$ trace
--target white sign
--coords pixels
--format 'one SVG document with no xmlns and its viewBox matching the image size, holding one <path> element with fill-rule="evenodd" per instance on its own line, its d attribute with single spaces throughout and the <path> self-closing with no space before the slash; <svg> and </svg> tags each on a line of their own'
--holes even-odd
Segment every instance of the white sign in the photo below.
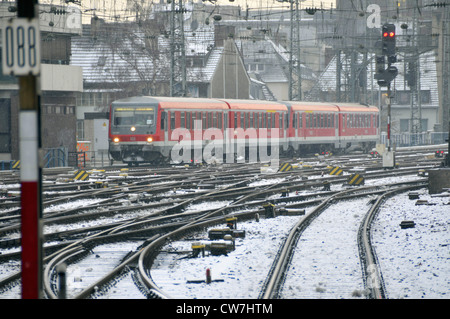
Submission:
<svg viewBox="0 0 450 319">
<path fill-rule="evenodd" d="M 40 71 L 40 61 L 41 57 L 40 52 L 40 40 L 39 19 L 15 18 L 8 21 L 2 27 L 3 50 L 2 51 L 2 62 L 3 74 L 8 75 L 39 75 Z"/>
</svg>

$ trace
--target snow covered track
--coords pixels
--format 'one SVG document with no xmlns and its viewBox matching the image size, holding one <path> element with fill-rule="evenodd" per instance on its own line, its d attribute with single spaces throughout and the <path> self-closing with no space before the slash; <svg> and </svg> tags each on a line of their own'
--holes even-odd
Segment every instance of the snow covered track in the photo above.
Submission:
<svg viewBox="0 0 450 319">
<path fill-rule="evenodd" d="M 384 295 L 382 288 L 382 281 L 375 263 L 368 233 L 373 216 L 379 207 L 381 200 L 376 201 L 362 222 L 361 208 L 365 206 L 367 201 L 367 196 L 371 196 L 370 187 L 365 187 L 357 190 L 347 190 L 331 196 L 316 207 L 293 227 L 282 247 L 274 263 L 261 293 L 260 297 L 264 299 L 287 298 L 351 298 L 352 294 L 358 297 L 365 294 L 364 283 L 369 288 L 370 296 L 377 297 Z M 362 281 L 362 276 L 357 274 L 361 268 L 357 255 L 356 234 L 360 223 L 364 231 L 361 237 L 364 243 L 361 258 L 365 258 L 364 263 L 370 271 L 366 277 L 370 276 L 370 282 L 366 279 Z M 396 187 L 396 190 L 387 192 L 389 194 L 425 186 L 421 181 L 417 185 L 404 187 Z M 343 200 L 347 201 L 352 197 L 351 201 L 357 202 L 357 205 L 348 205 Z M 335 251 L 336 241 L 339 242 L 340 253 Z M 319 223 L 313 221 L 319 218 L 326 220 Z M 330 287 L 323 287 L 323 281 L 328 282 Z M 328 260 L 330 255 L 337 257 L 332 261 Z M 357 207 L 351 210 L 347 207 Z M 347 248 L 350 244 L 354 248 Z"/>
<path fill-rule="evenodd" d="M 391 289 L 386 280 L 386 267 L 383 271 L 375 270 L 381 260 L 384 265 L 392 265 L 392 254 L 370 250 L 370 238 L 358 246 L 357 239 L 358 231 L 370 233 L 370 223 L 360 227 L 366 214 L 368 197 L 373 200 L 402 184 L 427 183 L 427 177 L 417 171 L 432 166 L 435 159 L 428 155 L 414 158 L 410 164 L 408 155 L 400 166 L 390 170 L 380 170 L 380 159 L 364 156 L 310 159 L 313 164 L 292 160 L 293 169 L 288 172 L 264 172 L 261 164 L 246 164 L 212 167 L 172 167 L 159 171 L 141 168 L 129 172 L 128 177 L 111 181 L 112 172 L 106 177 L 110 186 L 98 188 L 94 181 L 46 185 L 44 193 L 44 234 L 45 298 L 60 298 L 57 268 L 63 263 L 67 265 L 67 298 L 258 298 L 267 293 L 264 298 L 349 298 L 399 296 L 407 296 L 408 293 L 368 291 L 369 285 Z M 0 197 L 0 298 L 18 298 L 20 294 L 20 234 L 18 230 L 20 213 L 13 185 L 1 184 L 0 189 L 12 190 L 12 196 Z M 236 238 L 236 250 L 225 256 L 211 256 L 188 258 L 192 253 L 191 240 L 204 240 L 206 229 L 226 224 L 226 217 L 237 217 L 239 228 L 247 230 L 245 238 Z M 446 278 L 439 268 L 441 260 L 434 259 L 428 264 L 416 262 L 415 269 L 429 268 L 419 276 L 430 275 L 434 278 Z M 223 278 L 224 283 L 216 282 L 210 285 L 193 284 L 189 281 L 204 278 L 204 265 L 212 266 L 214 278 Z M 348 172 L 364 172 L 366 186 L 348 186 Z M 274 204 L 279 213 L 276 218 L 264 217 L 264 206 L 268 201 Z M 276 288 L 270 295 L 263 286 L 273 279 L 265 279 L 270 270 L 279 277 L 272 285 Z M 340 176 L 326 174 L 328 165 L 344 167 L 344 174 Z M 295 244 L 288 250 L 280 246 L 288 237 L 289 229 L 298 229 L 288 240 Z M 432 233 L 447 224 L 441 213 L 436 213 L 439 224 L 433 226 Z M 289 257 L 283 266 L 276 266 L 275 256 L 282 253 Z M 354 199 L 352 192 L 369 191 L 364 199 Z M 287 215 L 288 210 L 292 212 L 304 210 L 308 215 Z M 376 242 L 377 248 L 384 239 L 382 235 Z M 428 159 L 422 164 L 417 164 L 419 158 Z M 400 237 L 404 239 L 406 231 L 400 231 Z M 262 216 L 256 223 L 255 213 Z M 384 229 L 376 228 L 378 233 L 385 233 Z M 441 239 L 441 247 L 449 247 Z M 443 232 L 434 234 L 442 239 Z M 326 181 L 332 189 L 323 187 Z M 358 259 L 367 256 L 368 261 Z"/>
</svg>

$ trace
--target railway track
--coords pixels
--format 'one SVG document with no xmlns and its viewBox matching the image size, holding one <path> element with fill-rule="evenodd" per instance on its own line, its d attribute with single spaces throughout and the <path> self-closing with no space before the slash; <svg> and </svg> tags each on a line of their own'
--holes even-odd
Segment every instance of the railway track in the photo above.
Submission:
<svg viewBox="0 0 450 319">
<path fill-rule="evenodd" d="M 237 216 L 240 220 L 253 219 L 256 213 L 263 213 L 261 206 L 269 199 L 274 203 L 283 202 L 286 207 L 294 209 L 316 205 L 337 192 L 321 190 L 325 179 L 336 185 L 343 184 L 348 177 L 342 176 L 320 176 L 329 163 L 325 162 L 313 168 L 268 175 L 261 174 L 261 165 L 235 165 L 231 167 L 169 170 L 161 171 L 156 175 L 151 171 L 140 168 L 135 178 L 120 179 L 120 184 L 99 189 L 95 188 L 95 183 L 77 183 L 76 189 L 78 198 L 98 198 L 91 205 L 52 211 L 48 209 L 75 199 L 74 193 L 66 193 L 68 185 L 54 185 L 48 192 L 46 202 L 47 211 L 44 215 L 45 228 L 54 225 L 68 225 L 80 220 L 93 221 L 110 216 L 125 215 L 133 211 L 147 211 L 147 213 L 117 221 L 117 217 L 103 224 L 90 227 L 85 226 L 78 229 L 45 232 L 45 289 L 47 298 L 59 298 L 57 283 L 57 267 L 66 262 L 69 268 L 75 262 L 92 256 L 96 248 L 111 243 L 119 242 L 130 251 L 124 254 L 117 261 L 117 266 L 106 274 L 101 274 L 87 287 L 81 288 L 70 294 L 70 298 L 86 298 L 96 296 L 104 287 L 108 287 L 119 277 L 128 277 L 145 297 L 169 298 L 153 281 L 150 274 L 151 267 L 162 246 L 171 241 L 209 226 L 223 223 L 228 215 Z M 6 235 L 17 232 L 18 220 L 17 207 L 12 206 L 0 213 L 0 246 L 9 250 L 0 254 L 0 262 L 9 262 L 20 258 L 19 252 L 9 252 L 15 247 L 19 247 L 20 237 L 8 239 Z M 418 166 L 385 172 L 375 168 L 366 170 L 366 180 L 383 176 L 388 173 L 409 175 L 417 173 Z M 185 211 L 191 205 L 205 201 L 229 202 L 216 209 Z M 0 278 L 0 289 L 10 286 L 20 278 L 20 272 L 15 272 L 8 276 Z M 297 196 L 295 192 L 311 190 L 311 194 Z M 280 198 L 279 194 L 284 191 L 291 193 L 288 198 Z M 348 170 L 352 166 L 347 164 Z M 132 202 L 132 196 L 136 201 Z"/>
<path fill-rule="evenodd" d="M 385 296 L 382 276 L 377 266 L 375 254 L 370 241 L 370 231 L 371 223 L 385 198 L 397 193 L 425 187 L 426 183 L 422 181 L 411 182 L 413 183 L 393 185 L 388 189 L 379 189 L 379 187 L 365 187 L 355 190 L 348 190 L 337 193 L 326 199 L 293 227 L 279 252 L 266 280 L 260 295 L 261 299 L 292 298 L 318 298 L 323 297 L 323 292 L 329 289 L 332 298 L 348 298 L 350 294 L 361 295 L 367 294 L 369 298 L 381 298 Z M 314 228 L 314 219 L 327 215 L 328 222 L 322 222 L 321 226 L 330 222 L 329 227 Z M 374 195 L 378 196 L 369 207 L 366 213 L 361 212 L 361 208 Z M 354 206 L 360 209 L 353 210 L 346 204 L 349 200 L 359 202 Z M 335 278 L 328 280 L 330 287 L 323 286 L 321 280 L 327 282 L 326 276 Z M 362 276 L 357 276 L 360 269 L 364 270 Z M 298 291 L 300 286 L 307 294 Z M 308 231 L 314 235 L 302 235 Z M 358 250 L 360 261 L 353 260 L 358 256 Z M 295 264 L 295 269 L 291 270 L 291 264 Z M 338 247 L 333 241 L 339 241 Z M 349 293 L 349 286 L 354 290 Z M 343 247 L 351 245 L 350 249 Z M 334 260 L 329 260 L 331 254 Z M 310 247 L 303 248 L 304 244 Z M 295 273 L 289 276 L 290 271 Z"/>
</svg>

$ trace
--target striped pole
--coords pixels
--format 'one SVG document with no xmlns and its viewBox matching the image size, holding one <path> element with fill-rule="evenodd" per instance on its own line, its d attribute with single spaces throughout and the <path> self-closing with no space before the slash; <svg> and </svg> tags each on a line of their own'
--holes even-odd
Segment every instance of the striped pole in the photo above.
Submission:
<svg viewBox="0 0 450 319">
<path fill-rule="evenodd" d="M 41 276 L 42 272 L 41 259 L 41 241 L 42 233 L 41 218 L 40 173 L 38 157 L 39 134 L 38 127 L 38 112 L 35 110 L 21 110 L 19 120 L 19 135 L 21 167 L 20 173 L 21 183 L 21 207 L 22 261 L 22 298 L 27 299 L 37 299 L 41 297 Z"/>
<path fill-rule="evenodd" d="M 40 121 L 38 89 L 38 77 L 33 75 L 18 76 L 19 82 L 19 102 L 20 106 L 19 121 L 19 146 L 21 165 L 20 173 L 21 185 L 21 243 L 22 249 L 21 253 L 22 265 L 22 299 L 37 299 L 42 298 L 42 230 L 41 186 L 42 182 L 41 177 L 41 170 L 39 164 L 39 151 L 41 147 L 40 132 Z M 31 19 L 39 16 L 37 13 L 37 0 L 17 0 L 18 18 L 27 18 Z"/>
</svg>

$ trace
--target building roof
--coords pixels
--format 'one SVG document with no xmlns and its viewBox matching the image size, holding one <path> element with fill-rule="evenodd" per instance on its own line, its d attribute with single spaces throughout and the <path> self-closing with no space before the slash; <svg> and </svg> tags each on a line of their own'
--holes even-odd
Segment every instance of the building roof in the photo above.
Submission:
<svg viewBox="0 0 450 319">
<path fill-rule="evenodd" d="M 421 91 L 430 91 L 430 96 L 429 103 L 422 102 L 422 106 L 429 106 L 438 107 L 439 103 L 438 99 L 438 95 L 436 63 L 436 57 L 433 51 L 429 51 L 420 55 L 419 61 L 420 69 L 420 87 Z M 334 56 L 324 71 L 319 77 L 317 83 L 307 97 L 313 100 L 315 96 L 320 96 L 319 92 L 336 92 L 337 70 L 337 56 Z M 343 54 L 341 57 L 341 92 L 350 90 L 351 84 L 350 82 L 352 69 L 352 62 L 350 57 Z M 398 75 L 391 84 L 391 88 L 392 92 L 399 91 L 410 91 L 405 75 L 405 63 L 400 61 L 392 65 L 397 67 L 398 71 Z M 379 91 L 379 86 L 374 76 L 375 68 L 375 54 L 369 54 L 367 58 L 368 62 L 366 69 L 366 83 L 368 91 Z M 358 66 L 363 65 L 363 54 L 357 54 L 356 58 L 353 62 L 356 67 L 354 71 L 358 72 Z M 401 57 L 402 60 L 408 61 L 409 57 Z M 397 105 L 405 105 L 410 106 L 409 102 L 405 104 L 394 104 Z M 380 91 L 386 91 L 386 87 L 382 87 Z"/>
<path fill-rule="evenodd" d="M 137 30 L 132 33 L 134 37 L 115 37 L 110 34 L 100 33 L 96 34 L 90 25 L 83 25 L 83 36 L 72 37 L 72 50 L 71 65 L 82 66 L 84 81 L 88 83 L 114 83 L 148 81 L 169 81 L 171 40 L 161 35 L 156 38 L 158 53 L 151 55 L 151 50 L 146 48 L 145 35 Z M 214 31 L 210 28 L 200 28 L 193 32 L 185 27 L 185 49 L 187 60 L 187 82 L 210 82 L 220 59 L 223 48 L 214 47 Z M 203 59 L 202 63 L 189 65 L 191 59 Z M 107 24 L 108 28 L 121 27 L 116 24 Z"/>
</svg>

